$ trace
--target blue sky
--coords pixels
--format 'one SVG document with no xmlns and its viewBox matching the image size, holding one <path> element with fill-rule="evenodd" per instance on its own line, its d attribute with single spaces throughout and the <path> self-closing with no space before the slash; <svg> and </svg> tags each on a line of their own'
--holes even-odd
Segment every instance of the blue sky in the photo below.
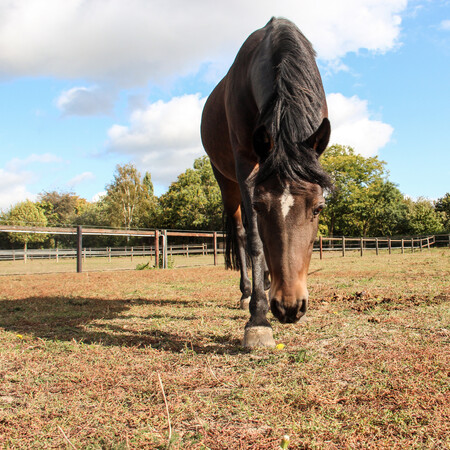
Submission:
<svg viewBox="0 0 450 450">
<path fill-rule="evenodd" d="M 73 192 L 91 201 L 97 197 L 111 180 L 117 164 L 134 163 L 142 173 L 149 170 L 159 195 L 203 152 L 199 135 L 200 114 L 206 97 L 226 72 L 241 44 L 252 31 L 263 26 L 273 15 L 287 17 L 294 21 L 315 46 L 328 100 L 332 130 L 331 142 L 352 146 L 364 156 L 377 155 L 386 162 L 391 178 L 406 196 L 436 199 L 450 191 L 450 154 L 447 133 L 450 121 L 450 1 L 364 0 L 278 0 L 230 0 L 226 2 L 167 0 L 64 0 L 0 0 L 0 209 L 6 210 L 13 204 L 27 198 L 34 200 L 43 191 Z"/>
</svg>

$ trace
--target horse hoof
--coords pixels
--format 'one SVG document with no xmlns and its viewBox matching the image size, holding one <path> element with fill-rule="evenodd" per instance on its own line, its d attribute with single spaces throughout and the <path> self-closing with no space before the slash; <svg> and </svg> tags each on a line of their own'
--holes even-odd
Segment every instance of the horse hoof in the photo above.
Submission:
<svg viewBox="0 0 450 450">
<path fill-rule="evenodd" d="M 258 326 L 254 327 L 249 327 L 245 329 L 243 344 L 244 348 L 266 347 L 270 347 L 272 348 L 276 346 L 273 336 L 272 328 L 264 326 Z"/>
<path fill-rule="evenodd" d="M 249 306 L 251 297 L 244 297 L 246 298 L 241 298 L 240 303 L 240 309 L 242 310 L 249 311 Z"/>
</svg>

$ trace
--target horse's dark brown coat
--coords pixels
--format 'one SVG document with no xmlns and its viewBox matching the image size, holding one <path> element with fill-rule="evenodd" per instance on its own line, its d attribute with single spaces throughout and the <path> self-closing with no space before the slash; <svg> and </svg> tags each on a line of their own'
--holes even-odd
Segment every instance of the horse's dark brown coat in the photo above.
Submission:
<svg viewBox="0 0 450 450">
<path fill-rule="evenodd" d="M 318 222 L 317 216 L 324 203 L 322 190 L 331 186 L 329 177 L 321 168 L 318 158 L 328 144 L 330 132 L 325 95 L 312 46 L 291 21 L 273 18 L 265 27 L 256 31 L 245 41 L 228 73 L 212 92 L 205 105 L 201 129 L 203 145 L 211 160 L 214 172 L 221 189 L 225 211 L 233 227 L 237 260 L 241 273 L 241 289 L 243 298 L 251 296 L 250 307 L 251 318 L 245 327 L 270 326 L 266 316 L 270 304 L 273 314 L 282 322 L 296 322 L 306 311 L 308 296 L 306 286 L 306 276 Z M 252 264 L 252 284 L 247 274 L 246 249 Z M 268 271 L 271 277 L 270 299 L 268 303 L 265 291 Z"/>
</svg>

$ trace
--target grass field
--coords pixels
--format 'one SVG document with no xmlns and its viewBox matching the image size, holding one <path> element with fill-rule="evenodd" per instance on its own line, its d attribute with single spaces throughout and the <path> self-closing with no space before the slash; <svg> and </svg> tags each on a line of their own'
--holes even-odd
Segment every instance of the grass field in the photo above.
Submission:
<svg viewBox="0 0 450 450">
<path fill-rule="evenodd" d="M 55 259 L 28 259 L 25 264 L 23 260 L 11 261 L 0 261 L 0 275 L 35 274 L 62 273 L 75 273 L 77 269 L 76 258 L 65 258 L 58 261 L 57 263 Z M 135 270 L 137 265 L 149 263 L 154 266 L 154 257 L 139 257 L 114 257 L 110 260 L 105 257 L 94 257 L 86 258 L 82 263 L 83 272 L 109 271 L 124 270 Z M 170 261 L 174 268 L 191 267 L 195 267 L 214 264 L 213 255 L 191 255 L 187 257 L 183 255 L 175 255 L 170 257 Z M 218 255 L 218 264 L 223 264 L 224 259 L 222 255 Z"/>
<path fill-rule="evenodd" d="M 312 259 L 309 281 L 311 308 L 305 323 L 285 326 L 272 320 L 275 339 L 284 349 L 247 351 L 239 346 L 248 313 L 238 310 L 238 274 L 216 266 L 190 269 L 83 273 L 57 273 L 45 275 L 9 275 L 0 277 L 0 448 L 13 449 L 73 448 L 82 449 L 207 449 L 277 449 L 283 434 L 290 434 L 290 449 L 371 448 L 375 449 L 450 448 L 450 251 L 446 249 L 412 254 Z"/>
</svg>

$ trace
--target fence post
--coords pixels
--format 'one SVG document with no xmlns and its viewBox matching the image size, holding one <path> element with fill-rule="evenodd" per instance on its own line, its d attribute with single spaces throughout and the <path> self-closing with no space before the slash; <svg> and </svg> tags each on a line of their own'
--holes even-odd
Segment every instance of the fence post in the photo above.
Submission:
<svg viewBox="0 0 450 450">
<path fill-rule="evenodd" d="M 82 226 L 78 225 L 80 226 L 77 226 L 77 273 L 81 273 L 82 271 Z"/>
<path fill-rule="evenodd" d="M 159 268 L 159 230 L 155 230 L 155 268 Z"/>
<path fill-rule="evenodd" d="M 430 249 L 430 241 L 428 236 L 427 238 L 427 245 L 429 251 Z"/>
<path fill-rule="evenodd" d="M 324 259 L 323 258 L 323 238 L 321 235 L 319 238 L 320 257 L 320 260 Z"/>
<path fill-rule="evenodd" d="M 401 243 L 401 253 L 404 254 L 404 238 L 402 238 Z"/>
<path fill-rule="evenodd" d="M 411 238 L 411 248 L 413 254 L 414 251 L 414 238 Z"/>
<path fill-rule="evenodd" d="M 388 240 L 388 244 L 389 254 L 391 254 L 392 246 L 391 239 L 389 236 Z"/>
<path fill-rule="evenodd" d="M 168 267 L 168 247 L 167 230 L 163 230 L 163 269 L 167 269 Z"/>
<path fill-rule="evenodd" d="M 217 232 L 214 232 L 213 235 L 213 242 L 214 260 L 214 264 L 216 267 L 217 263 Z"/>
<path fill-rule="evenodd" d="M 376 243 L 376 254 L 378 257 L 379 253 L 379 245 L 378 238 L 375 239 Z"/>
<path fill-rule="evenodd" d="M 345 250 L 346 252 L 345 243 L 346 239 L 345 236 L 342 239 L 342 256 L 345 257 Z"/>
<path fill-rule="evenodd" d="M 363 256 L 363 252 L 364 240 L 363 238 L 360 238 L 360 253 L 361 257 Z"/>
</svg>

